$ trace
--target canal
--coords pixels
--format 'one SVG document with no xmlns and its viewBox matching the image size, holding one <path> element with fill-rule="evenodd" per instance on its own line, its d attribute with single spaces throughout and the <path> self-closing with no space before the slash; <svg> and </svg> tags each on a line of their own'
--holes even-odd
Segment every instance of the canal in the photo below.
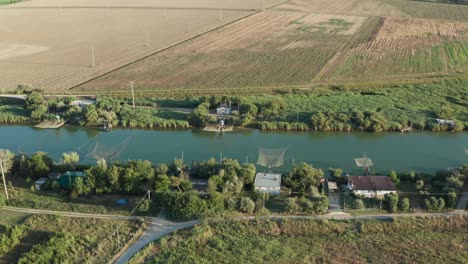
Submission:
<svg viewBox="0 0 468 264">
<path fill-rule="evenodd" d="M 299 132 L 263 132 L 255 130 L 242 130 L 233 132 L 217 133 L 194 130 L 157 130 L 135 129 L 115 129 L 111 132 L 100 132 L 94 129 L 75 127 L 66 127 L 54 130 L 37 129 L 27 126 L 0 126 L 0 148 L 6 148 L 16 153 L 21 152 L 31 154 L 37 151 L 45 151 L 58 163 L 63 152 L 77 151 L 83 163 L 94 163 L 96 157 L 125 161 L 132 159 L 147 159 L 154 163 L 169 162 L 175 158 L 183 158 L 186 163 L 207 159 L 211 157 L 218 159 L 222 157 L 233 158 L 243 161 L 255 162 L 258 157 L 258 148 L 285 148 L 285 165 L 277 170 L 282 171 L 288 170 L 294 162 L 304 161 L 323 169 L 334 167 L 342 168 L 346 171 L 355 173 L 361 171 L 355 166 L 353 158 L 362 156 L 365 152 L 374 162 L 374 171 L 385 172 L 390 170 L 405 171 L 413 170 L 430 172 L 436 170 L 457 167 L 468 162 L 468 155 L 464 152 L 468 145 L 468 133 L 438 133 L 416 132 L 407 134 L 393 133 L 372 134 L 368 133 L 321 133 Z"/>
</svg>

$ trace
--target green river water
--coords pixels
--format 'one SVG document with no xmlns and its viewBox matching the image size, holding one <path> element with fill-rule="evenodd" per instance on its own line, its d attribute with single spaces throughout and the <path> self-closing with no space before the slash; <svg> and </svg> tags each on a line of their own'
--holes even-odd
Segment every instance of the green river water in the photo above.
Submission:
<svg viewBox="0 0 468 264">
<path fill-rule="evenodd" d="M 147 159 L 154 163 L 169 162 L 175 158 L 183 158 L 186 163 L 203 160 L 213 157 L 217 159 L 224 157 L 254 162 L 258 159 L 258 147 L 273 148 L 286 148 L 285 165 L 276 170 L 283 171 L 289 169 L 294 162 L 304 161 L 320 168 L 339 167 L 349 172 L 359 172 L 354 163 L 353 158 L 361 156 L 365 153 L 375 162 L 374 171 L 385 172 L 389 170 L 406 171 L 412 170 L 429 172 L 439 169 L 453 168 L 468 163 L 468 155 L 464 152 L 468 145 L 468 133 L 439 133 L 415 132 L 407 134 L 395 133 L 322 133 L 300 132 L 262 132 L 255 130 L 243 130 L 221 133 L 192 130 L 157 130 L 135 129 L 115 129 L 111 132 L 100 132 L 95 129 L 76 127 L 66 127 L 58 129 L 37 129 L 27 126 L 0 126 L 0 148 L 7 148 L 16 153 L 21 152 L 30 154 L 39 151 L 45 151 L 58 163 L 63 152 L 75 151 L 79 153 L 83 163 L 94 163 L 96 157 L 114 158 L 123 161 L 131 159 Z M 114 156 L 109 154 L 115 150 Z"/>
</svg>

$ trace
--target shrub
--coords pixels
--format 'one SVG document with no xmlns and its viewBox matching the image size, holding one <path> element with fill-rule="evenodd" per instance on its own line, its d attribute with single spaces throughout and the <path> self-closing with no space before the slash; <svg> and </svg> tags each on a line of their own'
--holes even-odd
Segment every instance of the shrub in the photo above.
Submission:
<svg viewBox="0 0 468 264">
<path fill-rule="evenodd" d="M 239 202 L 239 210 L 240 212 L 249 213 L 249 214 L 253 213 L 253 212 L 255 208 L 255 204 L 250 198 L 246 197 L 242 197 Z"/>
</svg>

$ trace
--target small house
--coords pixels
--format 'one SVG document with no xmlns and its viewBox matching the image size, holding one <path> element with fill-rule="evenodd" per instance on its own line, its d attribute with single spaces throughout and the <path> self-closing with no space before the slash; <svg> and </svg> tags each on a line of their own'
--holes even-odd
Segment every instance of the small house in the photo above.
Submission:
<svg viewBox="0 0 468 264">
<path fill-rule="evenodd" d="M 35 183 L 34 181 L 34 186 L 35 190 L 36 190 L 40 191 L 42 187 L 48 180 L 48 178 L 39 178 Z"/>
<path fill-rule="evenodd" d="M 272 194 L 278 194 L 280 193 L 281 181 L 281 174 L 269 173 L 257 173 L 254 182 L 255 190 Z"/>
<path fill-rule="evenodd" d="M 230 106 L 226 104 L 224 104 L 220 105 L 220 106 L 216 108 L 216 113 L 219 115 L 230 115 L 231 113 L 231 108 Z"/>
<path fill-rule="evenodd" d="M 67 189 L 71 189 L 73 185 L 77 178 L 81 177 L 85 180 L 86 176 L 84 172 L 77 171 L 73 171 L 73 172 L 68 171 L 60 176 L 58 179 L 58 181 L 61 187 Z"/>
<path fill-rule="evenodd" d="M 382 199 L 385 194 L 391 193 L 395 193 L 397 190 L 395 183 L 391 181 L 391 178 L 387 176 L 348 176 L 348 184 L 347 188 L 351 191 L 356 195 L 361 196 L 368 198 L 377 198 Z"/>
</svg>

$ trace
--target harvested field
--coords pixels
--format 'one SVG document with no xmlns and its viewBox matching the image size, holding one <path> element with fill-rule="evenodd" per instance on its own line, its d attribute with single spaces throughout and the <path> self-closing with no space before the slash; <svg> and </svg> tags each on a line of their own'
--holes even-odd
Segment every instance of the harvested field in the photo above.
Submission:
<svg viewBox="0 0 468 264">
<path fill-rule="evenodd" d="M 0 41 L 0 90 L 12 90 L 19 84 L 29 84 L 55 94 L 105 93 L 128 94 L 129 81 L 133 81 L 139 94 L 165 91 L 191 93 L 196 90 L 200 93 L 237 89 L 250 90 L 271 90 L 280 87 L 303 86 L 341 82 L 414 80 L 427 77 L 464 75 L 468 64 L 467 30 L 468 20 L 468 6 L 433 2 L 394 0 L 292 0 L 279 4 L 282 0 L 249 1 L 216 0 L 178 1 L 162 0 L 113 1 L 73 0 L 36 0 L 0 7 L 0 35 L 7 36 Z M 262 7 L 272 7 L 264 12 L 253 14 Z M 25 16 L 34 18 L 35 23 L 25 20 Z M 94 51 L 95 67 L 92 67 L 92 51 Z"/>
<path fill-rule="evenodd" d="M 464 5 L 447 4 L 422 1 L 394 0 L 348 0 L 350 1 L 336 0 L 325 1 L 319 0 L 292 0 L 273 8 L 276 10 L 323 13 L 352 15 L 363 16 L 386 16 L 409 17 L 432 19 L 459 20 L 468 21 L 468 6 Z"/>
<path fill-rule="evenodd" d="M 187 1 L 151 1 L 147 0 L 131 1 L 98 1 L 80 0 L 76 1 L 36 0 L 0 7 L 0 71 L 2 75 L 0 79 L 0 90 L 13 90 L 19 84 L 27 84 L 52 92 L 59 92 L 97 76 L 205 32 L 253 13 L 254 6 L 245 1 L 234 3 L 228 0 L 216 1 L 202 0 L 190 6 L 183 4 Z M 92 67 L 92 49 L 94 49 L 95 67 Z M 268 4 L 274 0 L 264 2 Z M 220 12 L 219 7 L 223 8 Z"/>
<path fill-rule="evenodd" d="M 330 76 L 322 77 L 324 79 L 340 80 L 389 78 L 405 76 L 446 75 L 461 73 L 468 68 L 468 48 L 466 44 L 468 39 L 468 23 L 460 23 L 443 21 L 401 18 L 385 18 L 378 32 L 369 42 L 360 44 L 345 51 L 339 60 L 333 63 L 338 67 Z"/>
<path fill-rule="evenodd" d="M 349 16 L 311 15 L 295 12 L 262 12 L 213 32 L 120 69 L 78 87 L 73 91 L 112 90 L 124 90 L 129 80 L 134 80 L 136 89 L 194 89 L 269 86 L 296 85 L 308 84 L 327 62 L 332 57 L 352 39 L 367 39 L 371 31 L 357 30 L 370 25 L 375 18 L 355 17 Z"/>
<path fill-rule="evenodd" d="M 245 88 L 299 86 L 321 83 L 362 80 L 369 81 L 447 75 L 462 74 L 468 65 L 466 43 L 468 19 L 468 7 L 446 4 L 393 0 L 356 0 L 346 1 L 292 0 L 219 29 L 185 43 L 122 68 L 74 88 L 73 94 L 94 91 L 119 93 L 127 90 L 128 80 L 134 80 L 137 91 L 146 92 L 166 89 L 174 91 Z M 422 20 L 417 17 L 432 18 Z"/>
</svg>

